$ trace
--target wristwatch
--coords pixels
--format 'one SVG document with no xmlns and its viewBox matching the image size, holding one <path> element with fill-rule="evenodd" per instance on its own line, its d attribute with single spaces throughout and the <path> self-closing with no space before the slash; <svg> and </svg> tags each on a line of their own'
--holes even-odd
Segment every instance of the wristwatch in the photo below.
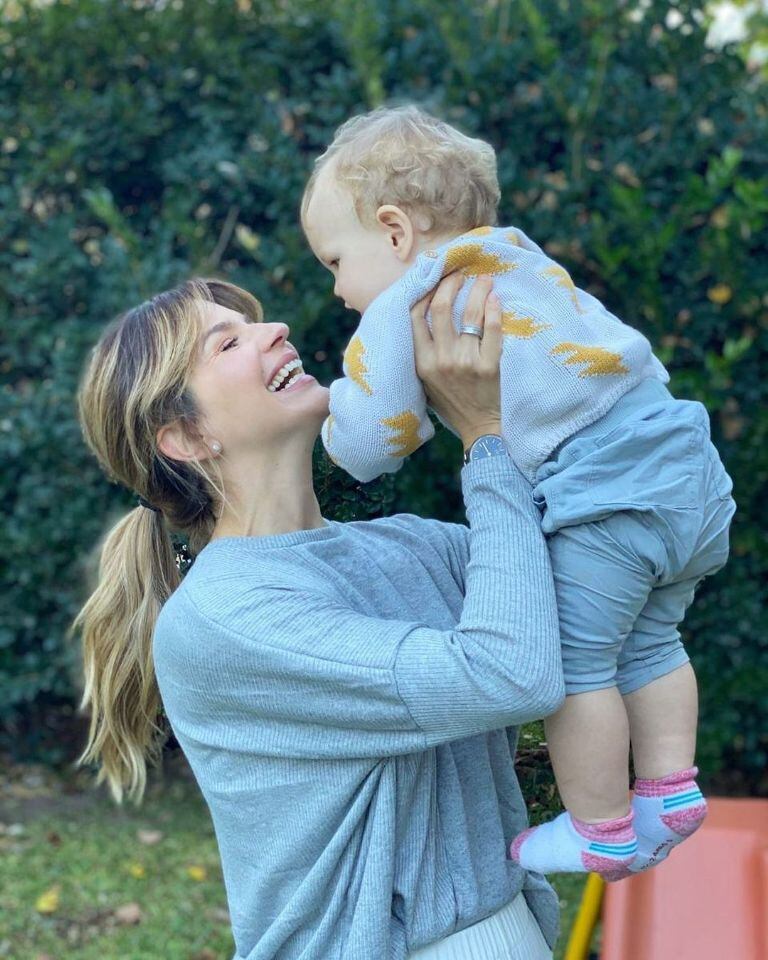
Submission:
<svg viewBox="0 0 768 960">
<path fill-rule="evenodd" d="M 507 448 L 501 436 L 494 434 L 486 434 L 476 438 L 465 452 L 463 461 L 465 465 L 471 462 L 478 460 L 501 455 L 508 455 Z"/>
</svg>

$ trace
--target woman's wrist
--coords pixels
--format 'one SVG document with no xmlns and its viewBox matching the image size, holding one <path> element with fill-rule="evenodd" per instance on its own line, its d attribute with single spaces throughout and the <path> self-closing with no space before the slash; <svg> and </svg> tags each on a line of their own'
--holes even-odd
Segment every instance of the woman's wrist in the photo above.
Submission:
<svg viewBox="0 0 768 960">
<path fill-rule="evenodd" d="M 488 435 L 492 435 L 501 436 L 501 425 L 500 421 L 492 421 L 482 425 L 475 425 L 471 428 L 461 431 L 460 436 L 465 453 L 471 447 L 472 443 L 481 436 Z"/>
<path fill-rule="evenodd" d="M 463 460 L 464 465 L 483 459 L 503 457 L 509 460 L 509 451 L 502 437 L 497 434 L 484 434 L 479 437 L 465 450 Z"/>
</svg>

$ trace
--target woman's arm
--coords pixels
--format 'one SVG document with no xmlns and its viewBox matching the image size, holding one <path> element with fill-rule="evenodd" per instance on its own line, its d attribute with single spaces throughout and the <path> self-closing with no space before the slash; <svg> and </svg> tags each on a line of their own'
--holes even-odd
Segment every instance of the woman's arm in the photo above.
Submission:
<svg viewBox="0 0 768 960">
<path fill-rule="evenodd" d="M 430 744 L 478 732 L 521 723 L 555 711 L 564 698 L 556 601 L 546 544 L 540 530 L 540 518 L 531 496 L 530 487 L 507 456 L 471 463 L 462 470 L 462 486 L 470 525 L 464 606 L 458 623 L 450 638 L 436 633 L 403 639 L 396 662 L 398 688 Z"/>
<path fill-rule="evenodd" d="M 433 634 L 418 645 L 406 637 L 399 649 L 396 664 L 398 688 L 430 744 L 444 738 L 453 729 L 453 737 L 465 736 L 477 722 L 487 729 L 511 725 L 555 710 L 564 697 L 556 604 L 548 554 L 529 486 L 507 455 L 469 463 L 462 471 L 462 488 L 470 526 L 465 601 L 457 628 L 450 640 Z M 471 291 L 461 322 L 482 329 L 482 337 L 458 334 L 452 321 L 453 302 L 461 284 L 457 277 L 448 277 L 429 304 L 422 300 L 412 311 L 416 366 L 432 408 L 454 424 L 466 449 L 482 433 L 500 434 L 499 365 L 502 347 L 501 308 L 491 289 L 491 278 L 480 278 Z M 432 330 L 426 323 L 427 306 L 432 310 Z"/>
</svg>

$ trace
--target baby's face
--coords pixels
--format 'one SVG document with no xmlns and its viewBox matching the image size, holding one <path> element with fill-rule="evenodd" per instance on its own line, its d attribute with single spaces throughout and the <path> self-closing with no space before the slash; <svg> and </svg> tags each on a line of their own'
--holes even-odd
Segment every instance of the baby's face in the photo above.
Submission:
<svg viewBox="0 0 768 960">
<path fill-rule="evenodd" d="M 334 294 L 344 301 L 345 306 L 363 313 L 373 299 L 405 273 L 409 266 L 397 257 L 390 242 L 386 228 L 382 226 L 365 226 L 359 221 L 350 193 L 338 184 L 327 166 L 319 174 L 304 220 L 306 236 L 315 255 L 334 277 Z"/>
</svg>

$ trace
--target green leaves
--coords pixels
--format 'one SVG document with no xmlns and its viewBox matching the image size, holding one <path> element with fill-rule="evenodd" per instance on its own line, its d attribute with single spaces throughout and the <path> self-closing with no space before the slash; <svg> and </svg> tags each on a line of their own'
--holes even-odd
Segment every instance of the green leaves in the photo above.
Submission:
<svg viewBox="0 0 768 960">
<path fill-rule="evenodd" d="M 77 651 L 64 645 L 65 630 L 85 596 L 86 558 L 106 524 L 129 505 L 129 494 L 106 481 L 81 440 L 74 409 L 75 388 L 87 350 L 109 318 L 192 273 L 214 272 L 249 288 L 264 304 L 267 317 L 289 318 L 292 339 L 322 383 L 335 377 L 356 319 L 334 301 L 328 277 L 308 250 L 298 223 L 298 202 L 312 162 L 347 117 L 386 100 L 416 100 L 497 149 L 503 193 L 500 221 L 519 225 L 568 269 L 577 284 L 601 297 L 616 315 L 644 331 L 669 367 L 676 395 L 704 401 L 713 415 L 713 433 L 737 485 L 733 560 L 711 584 L 705 584 L 685 623 L 690 650 L 702 677 L 702 738 L 708 771 L 727 761 L 741 765 L 744 783 L 754 783 L 767 754 L 753 689 L 734 679 L 765 674 L 768 638 L 759 603 L 768 574 L 768 550 L 762 530 L 768 451 L 766 359 L 768 303 L 768 94 L 733 51 L 712 52 L 694 2 L 676 3 L 676 27 L 667 23 L 668 4 L 653 0 L 644 12 L 599 0 L 514 0 L 458 6 L 449 2 L 270 0 L 125 4 L 117 0 L 17 4 L 0 26 L 0 325 L 0 489 L 5 511 L 0 556 L 0 744 L 22 754 L 45 750 L 44 724 L 29 721 L 78 698 Z M 350 521 L 403 510 L 450 520 L 463 520 L 456 439 L 441 429 L 397 474 L 361 487 L 316 452 L 316 479 L 324 515 Z M 728 704 L 735 686 L 744 691 L 737 716 Z"/>
</svg>

